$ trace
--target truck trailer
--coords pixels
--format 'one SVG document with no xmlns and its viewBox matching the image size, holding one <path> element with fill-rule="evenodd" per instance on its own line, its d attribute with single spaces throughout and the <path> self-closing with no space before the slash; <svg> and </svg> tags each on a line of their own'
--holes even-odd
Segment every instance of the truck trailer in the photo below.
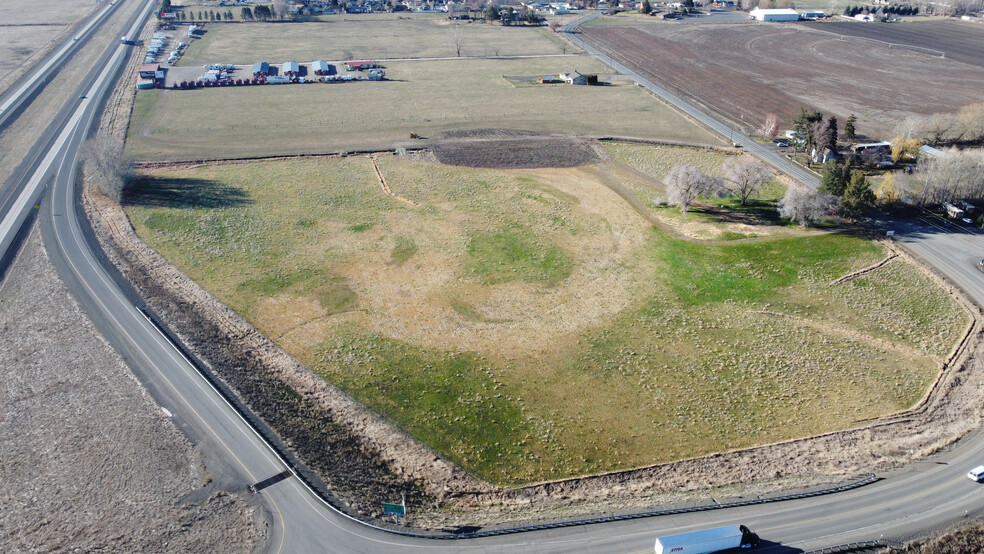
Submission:
<svg viewBox="0 0 984 554">
<path fill-rule="evenodd" d="M 755 547 L 759 544 L 759 537 L 742 524 L 727 526 L 661 537 L 657 538 L 655 544 L 655 554 L 708 554 L 733 549 L 743 549 Z"/>
</svg>

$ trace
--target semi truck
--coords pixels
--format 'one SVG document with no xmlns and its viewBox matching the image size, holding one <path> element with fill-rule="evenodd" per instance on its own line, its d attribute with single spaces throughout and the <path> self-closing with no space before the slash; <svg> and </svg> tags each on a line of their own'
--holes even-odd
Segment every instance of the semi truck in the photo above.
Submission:
<svg viewBox="0 0 984 554">
<path fill-rule="evenodd" d="M 744 525 L 731 525 L 721 527 L 666 536 L 657 538 L 655 544 L 655 554 L 707 554 L 730 550 L 753 548 L 759 544 L 759 537 Z"/>
</svg>

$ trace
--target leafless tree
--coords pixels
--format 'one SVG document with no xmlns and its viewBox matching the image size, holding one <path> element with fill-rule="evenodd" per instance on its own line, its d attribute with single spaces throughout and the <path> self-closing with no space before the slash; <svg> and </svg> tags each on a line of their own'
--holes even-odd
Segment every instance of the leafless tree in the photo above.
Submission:
<svg viewBox="0 0 984 554">
<path fill-rule="evenodd" d="M 759 131 L 763 136 L 772 137 L 777 136 L 779 128 L 779 118 L 777 114 L 773 113 L 768 113 L 762 125 L 759 129 Z"/>
<path fill-rule="evenodd" d="M 960 109 L 956 116 L 956 124 L 960 129 L 963 139 L 968 142 L 975 143 L 984 141 L 984 103 L 976 103 L 964 107 Z"/>
<path fill-rule="evenodd" d="M 920 130 L 924 124 L 925 116 L 912 114 L 901 119 L 895 126 L 893 130 L 893 136 L 899 137 L 903 139 L 910 139 L 917 138 L 920 134 Z"/>
<path fill-rule="evenodd" d="M 909 198 L 918 205 L 927 206 L 960 198 L 975 199 L 984 198 L 984 150 L 968 150 L 962 151 L 952 148 L 943 151 L 943 156 L 925 159 L 911 175 L 898 176 L 897 185 L 902 195 Z"/>
<path fill-rule="evenodd" d="M 100 133 L 87 140 L 83 145 L 81 155 L 86 176 L 97 185 L 98 189 L 109 197 L 118 202 L 121 198 L 123 189 L 132 172 L 132 161 L 124 152 L 123 142 L 108 135 Z"/>
<path fill-rule="evenodd" d="M 780 217 L 794 221 L 804 227 L 830 216 L 837 206 L 837 199 L 832 195 L 815 191 L 799 185 L 794 184 L 788 187 L 784 197 L 779 201 L 778 208 Z"/>
<path fill-rule="evenodd" d="M 457 20 L 451 20 L 448 35 L 450 44 L 455 53 L 456 58 L 461 56 L 462 38 L 461 26 Z"/>
<path fill-rule="evenodd" d="M 761 185 L 769 181 L 773 176 L 772 172 L 761 163 L 747 156 L 736 158 L 730 158 L 723 163 L 723 185 L 729 193 L 738 198 L 741 205 L 745 205 L 749 197 L 756 192 Z"/>
<path fill-rule="evenodd" d="M 279 19 L 285 19 L 285 16 L 288 14 L 290 6 L 290 0 L 273 0 L 273 10 L 276 14 Z"/>
<path fill-rule="evenodd" d="M 663 179 L 666 185 L 667 199 L 669 203 L 680 207 L 682 213 L 686 213 L 689 207 L 697 197 L 707 192 L 709 180 L 696 165 L 680 165 L 672 168 Z"/>
</svg>

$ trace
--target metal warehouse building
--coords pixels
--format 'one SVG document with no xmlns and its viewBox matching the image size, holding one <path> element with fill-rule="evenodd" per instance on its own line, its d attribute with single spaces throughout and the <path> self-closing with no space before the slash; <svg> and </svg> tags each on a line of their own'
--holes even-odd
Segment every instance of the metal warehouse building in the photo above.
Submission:
<svg viewBox="0 0 984 554">
<path fill-rule="evenodd" d="M 755 8 L 750 13 L 750 17 L 759 21 L 798 21 L 800 17 L 799 13 L 792 9 L 765 9 Z"/>
</svg>

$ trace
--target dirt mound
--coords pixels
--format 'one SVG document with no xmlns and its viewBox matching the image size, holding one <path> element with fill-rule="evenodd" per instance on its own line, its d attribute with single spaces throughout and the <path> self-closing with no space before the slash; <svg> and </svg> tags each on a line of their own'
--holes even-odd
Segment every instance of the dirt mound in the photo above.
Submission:
<svg viewBox="0 0 984 554">
<path fill-rule="evenodd" d="M 508 135 L 490 139 L 488 134 L 475 136 L 476 131 L 471 139 L 454 139 L 439 142 L 432 147 L 432 151 L 439 162 L 450 165 L 489 168 L 523 168 L 572 167 L 599 162 L 597 154 L 587 141 L 570 137 L 555 137 Z"/>
</svg>

